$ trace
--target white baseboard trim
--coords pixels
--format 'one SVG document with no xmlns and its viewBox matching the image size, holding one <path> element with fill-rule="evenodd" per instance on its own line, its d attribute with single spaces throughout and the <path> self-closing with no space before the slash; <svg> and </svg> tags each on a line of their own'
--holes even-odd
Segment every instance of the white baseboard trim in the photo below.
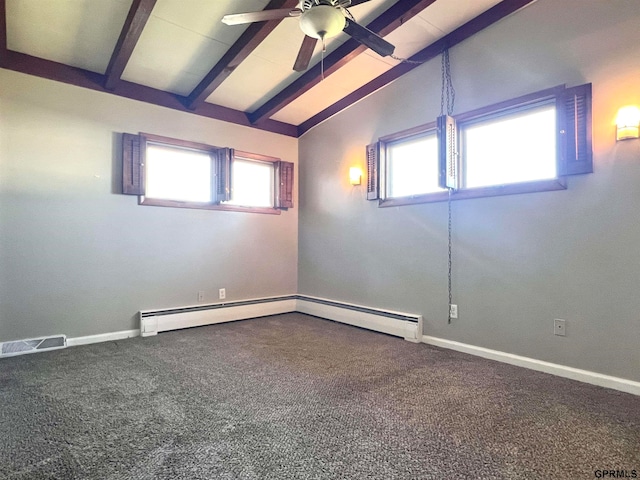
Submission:
<svg viewBox="0 0 640 480">
<path fill-rule="evenodd" d="M 422 328 L 422 316 L 373 308 L 309 296 L 298 296 L 296 303 L 296 311 L 346 324 L 401 337 L 411 342 L 420 343 L 419 333 Z"/>
<path fill-rule="evenodd" d="M 76 346 L 118 340 L 140 336 L 140 329 L 132 329 L 134 330 L 129 330 L 106 333 L 72 338 L 67 338 L 67 346 Z"/>
<path fill-rule="evenodd" d="M 640 382 L 602 374 L 526 357 L 445 339 L 424 335 L 421 342 L 431 345 L 442 347 L 477 356 L 554 375 L 633 394 L 640 395 Z"/>
</svg>

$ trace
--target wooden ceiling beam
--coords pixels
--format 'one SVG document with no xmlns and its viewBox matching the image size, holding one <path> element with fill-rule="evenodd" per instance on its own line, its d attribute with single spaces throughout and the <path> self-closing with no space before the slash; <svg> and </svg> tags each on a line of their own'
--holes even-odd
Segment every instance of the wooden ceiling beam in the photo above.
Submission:
<svg viewBox="0 0 640 480">
<path fill-rule="evenodd" d="M 105 87 L 109 90 L 113 90 L 119 81 L 124 70 L 131 56 L 143 30 L 155 5 L 156 0 L 133 0 L 132 4 L 115 48 L 113 52 L 105 74 Z"/>
<path fill-rule="evenodd" d="M 322 81 L 323 75 L 321 66 L 317 64 L 253 112 L 248 115 L 251 122 L 257 124 L 265 120 Z M 403 0 L 397 2 L 369 24 L 367 28 L 384 37 L 432 4 L 436 0 Z M 367 48 L 355 40 L 350 38 L 324 59 L 324 78 L 334 73 L 367 49 Z"/>
<path fill-rule="evenodd" d="M 106 76 L 101 74 L 59 63 L 8 50 L 4 68 L 18 72 L 93 90 L 107 93 L 192 114 L 293 137 L 297 137 L 297 128 L 293 125 L 272 120 L 257 126 L 250 124 L 244 112 L 217 105 L 205 103 L 193 111 L 184 106 L 185 101 L 184 97 L 138 84 L 122 80 L 118 82 L 113 90 L 108 90 L 105 86 Z"/>
<path fill-rule="evenodd" d="M 423 63 L 440 55 L 445 48 L 453 47 L 497 22 L 523 8 L 537 0 L 504 0 L 463 25 L 439 40 L 428 46 L 412 56 L 409 60 Z M 399 64 L 312 117 L 298 126 L 298 136 L 302 135 L 320 123 L 381 88 L 421 65 L 412 63 L 401 63 Z"/>
<path fill-rule="evenodd" d="M 7 35 L 6 12 L 6 0 L 0 0 L 0 67 L 3 67 L 6 58 L 7 52 Z"/>
<path fill-rule="evenodd" d="M 191 109 L 198 108 L 223 82 L 262 42 L 280 23 L 283 19 L 252 23 L 217 63 L 187 97 L 186 106 Z M 296 8 L 299 0 L 272 0 L 264 9 Z"/>
</svg>

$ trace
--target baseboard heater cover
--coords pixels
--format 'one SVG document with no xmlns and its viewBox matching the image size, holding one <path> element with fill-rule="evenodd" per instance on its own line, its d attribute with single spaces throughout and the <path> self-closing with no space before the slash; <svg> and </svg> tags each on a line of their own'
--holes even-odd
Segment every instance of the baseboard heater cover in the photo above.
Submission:
<svg viewBox="0 0 640 480">
<path fill-rule="evenodd" d="M 159 310 L 149 310 L 139 312 L 140 320 L 140 330 L 143 337 L 155 335 L 160 332 L 254 318 L 291 312 L 295 311 L 295 296 L 287 296 L 283 297 L 273 297 L 215 304 L 201 305 Z"/>
<path fill-rule="evenodd" d="M 54 335 L 50 336 L 30 339 L 25 339 L 0 343 L 0 357 L 6 357 L 46 351 L 66 348 L 67 344 L 67 339 L 65 335 Z"/>
<path fill-rule="evenodd" d="M 373 308 L 315 297 L 298 295 L 296 311 L 307 314 L 359 327 L 401 337 L 408 341 L 417 343 L 421 341 L 423 317 L 420 315 Z"/>
<path fill-rule="evenodd" d="M 142 337 L 155 335 L 160 332 L 266 316 L 285 313 L 298 312 L 307 314 L 401 337 L 419 343 L 422 325 L 422 316 L 367 307 L 315 297 L 300 295 L 289 295 L 291 296 L 272 297 L 215 304 L 156 310 L 148 310 L 139 312 Z"/>
</svg>

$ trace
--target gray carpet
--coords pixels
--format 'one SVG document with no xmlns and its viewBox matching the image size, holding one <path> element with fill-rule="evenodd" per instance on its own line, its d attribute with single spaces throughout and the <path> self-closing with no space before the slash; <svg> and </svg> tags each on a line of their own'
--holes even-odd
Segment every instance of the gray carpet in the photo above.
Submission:
<svg viewBox="0 0 640 480">
<path fill-rule="evenodd" d="M 0 479 L 567 479 L 596 479 L 595 470 L 640 470 L 640 397 L 584 384 L 346 326 L 299 314 L 290 314 L 161 334 L 156 337 L 124 340 L 0 360 Z"/>
</svg>

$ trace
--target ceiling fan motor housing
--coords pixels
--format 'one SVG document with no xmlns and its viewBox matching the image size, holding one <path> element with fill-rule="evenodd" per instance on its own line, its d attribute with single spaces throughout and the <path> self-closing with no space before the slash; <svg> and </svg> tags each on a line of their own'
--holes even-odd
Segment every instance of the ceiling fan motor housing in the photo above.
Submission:
<svg viewBox="0 0 640 480">
<path fill-rule="evenodd" d="M 310 9 L 315 6 L 320 5 L 330 5 L 336 7 L 348 8 L 352 2 L 351 0 L 300 0 L 299 5 L 300 10 L 305 11 Z"/>
<path fill-rule="evenodd" d="M 300 18 L 300 27 L 305 34 L 313 38 L 324 39 L 333 37 L 340 33 L 344 28 L 346 24 L 345 16 L 339 7 L 333 6 L 332 2 L 317 4 L 311 0 L 305 0 L 305 8 L 307 2 L 312 2 L 314 6 L 304 10 Z"/>
</svg>

